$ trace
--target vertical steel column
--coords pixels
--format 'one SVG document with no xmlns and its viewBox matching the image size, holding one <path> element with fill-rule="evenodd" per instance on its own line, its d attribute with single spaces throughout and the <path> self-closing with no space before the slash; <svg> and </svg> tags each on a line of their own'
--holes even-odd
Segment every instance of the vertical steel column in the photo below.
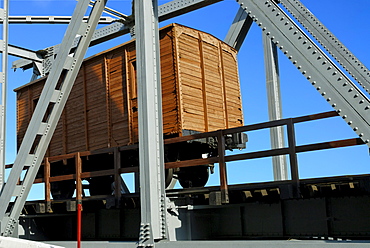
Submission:
<svg viewBox="0 0 370 248">
<path fill-rule="evenodd" d="M 9 0 L 3 0 L 3 6 L 1 18 L 3 23 L 2 24 L 2 45 L 1 49 L 2 53 L 2 65 L 0 75 L 1 90 L 0 121 L 0 190 L 4 184 L 5 168 L 5 148 L 6 126 L 6 112 L 7 90 L 7 79 L 8 57 L 8 21 L 9 13 L 8 9 L 9 5 Z"/>
<path fill-rule="evenodd" d="M 278 60 L 277 49 L 269 37 L 264 35 L 263 38 L 264 50 L 265 64 L 266 80 L 266 84 L 268 103 L 268 107 L 269 117 L 270 121 L 282 119 L 282 109 L 280 89 L 280 85 L 278 64 Z M 285 155 L 281 155 L 272 157 L 274 179 L 275 181 L 288 179 L 286 156 Z M 284 128 L 285 127 L 281 126 L 270 128 L 270 133 L 271 145 L 272 149 L 283 148 L 285 143 L 284 134 Z"/>
<path fill-rule="evenodd" d="M 293 186 L 293 191 L 294 197 L 299 197 L 300 195 L 300 185 L 299 178 L 298 163 L 296 149 L 295 133 L 295 129 L 294 124 L 292 119 L 289 119 L 287 125 L 288 140 L 289 152 L 290 167 L 291 173 L 291 178 Z"/>
<path fill-rule="evenodd" d="M 138 96 L 139 145 L 139 160 L 141 212 L 141 223 L 139 241 L 139 246 L 154 246 L 154 240 L 162 239 L 166 238 L 167 234 L 166 225 L 164 171 L 163 144 L 162 103 L 161 99 L 162 95 L 160 77 L 160 61 L 158 22 L 158 5 L 157 0 L 135 0 L 135 22 L 137 62 Z"/>
<path fill-rule="evenodd" d="M 225 159 L 225 138 L 223 133 L 221 129 L 218 133 L 217 137 L 218 141 L 218 148 L 219 164 L 220 178 L 221 198 L 221 202 L 224 203 L 229 203 L 228 183 L 227 180 L 227 171 Z"/>
</svg>

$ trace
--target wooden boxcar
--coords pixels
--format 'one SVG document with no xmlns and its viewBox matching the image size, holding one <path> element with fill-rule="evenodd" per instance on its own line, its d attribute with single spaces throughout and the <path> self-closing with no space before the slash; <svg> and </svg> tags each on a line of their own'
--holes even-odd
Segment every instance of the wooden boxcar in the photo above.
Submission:
<svg viewBox="0 0 370 248">
<path fill-rule="evenodd" d="M 212 35 L 177 24 L 172 24 L 160 29 L 161 76 L 163 99 L 163 129 L 165 137 L 172 137 L 181 136 L 195 132 L 204 132 L 235 127 L 243 125 L 243 118 L 237 62 L 237 52 L 232 48 Z M 138 139 L 138 127 L 137 102 L 136 61 L 135 40 L 126 43 L 85 59 L 80 70 L 64 110 L 46 154 L 48 157 L 83 151 L 92 151 L 105 148 L 122 146 L 137 143 Z M 32 114 L 37 103 L 46 79 L 41 78 L 16 89 L 17 97 L 17 142 L 19 146 L 23 138 Z"/>
</svg>

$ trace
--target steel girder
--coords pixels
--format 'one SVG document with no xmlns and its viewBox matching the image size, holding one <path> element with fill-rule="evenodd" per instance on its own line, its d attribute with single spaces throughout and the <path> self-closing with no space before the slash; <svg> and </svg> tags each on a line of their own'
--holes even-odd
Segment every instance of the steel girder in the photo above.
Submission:
<svg viewBox="0 0 370 248">
<path fill-rule="evenodd" d="M 9 5 L 9 0 L 3 0 L 3 9 L 1 9 L 1 18 L 3 22 L 2 29 L 1 51 L 2 53 L 2 65 L 0 75 L 1 90 L 0 113 L 0 189 L 2 188 L 5 182 L 5 151 L 6 129 L 6 111 L 7 93 L 8 73 L 7 75 L 8 63 L 8 50 L 9 52 L 8 45 L 8 19 L 9 13 L 8 9 Z"/>
<path fill-rule="evenodd" d="M 370 94 L 370 70 L 347 48 L 345 46 L 334 34 L 330 32 L 328 28 L 322 23 L 298 0 L 280 0 L 281 4 L 292 14 L 295 19 L 303 25 L 303 26 L 328 52 L 366 91 Z"/>
<path fill-rule="evenodd" d="M 78 2 L 62 43 L 60 51 L 56 59 L 55 64 L 51 70 L 29 125 L 8 179 L 0 195 L 0 211 L 1 233 L 4 236 L 11 236 L 17 226 L 18 219 L 45 154 L 47 148 L 69 95 L 92 36 L 105 5 L 106 0 L 96 0 L 94 7 L 91 11 L 89 20 L 87 23 L 83 21 L 84 14 L 87 10 L 90 0 L 82 0 Z M 73 43 L 76 37 L 79 37 L 79 41 L 74 53 L 70 55 L 70 51 Z M 15 197 L 14 202 L 9 212 L 7 212 L 12 197 Z M 22 172 L 25 167 L 27 170 L 24 176 Z"/>
<path fill-rule="evenodd" d="M 271 121 L 283 119 L 282 112 L 282 105 L 280 89 L 280 83 L 278 63 L 277 49 L 275 45 L 267 36 L 263 36 L 264 52 L 265 61 L 266 81 L 266 85 L 268 105 L 269 119 Z M 287 165 L 286 156 L 272 156 L 273 170 L 274 180 L 288 180 L 288 170 Z M 270 140 L 272 149 L 285 148 L 284 127 L 282 126 L 278 126 L 270 129 Z"/>
<path fill-rule="evenodd" d="M 165 198 L 164 170 L 162 108 L 162 96 L 160 72 L 160 59 L 159 42 L 158 19 L 158 6 L 156 0 L 151 1 L 145 0 L 135 0 L 135 26 L 136 48 L 138 104 L 139 154 L 140 190 L 141 214 L 141 221 L 139 241 L 139 246 L 145 247 L 154 245 L 154 240 L 166 239 L 167 234 Z"/>
<path fill-rule="evenodd" d="M 240 0 L 238 4 L 251 16 L 253 20 L 271 40 L 296 67 L 311 83 L 316 89 L 370 148 L 370 100 L 346 75 L 302 30 L 275 1 L 244 0 Z"/>
</svg>

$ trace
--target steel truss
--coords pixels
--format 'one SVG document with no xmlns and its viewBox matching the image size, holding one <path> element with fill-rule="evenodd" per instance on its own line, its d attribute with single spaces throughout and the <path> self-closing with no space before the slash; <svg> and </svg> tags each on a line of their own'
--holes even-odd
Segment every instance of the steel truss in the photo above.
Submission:
<svg viewBox="0 0 370 248">
<path fill-rule="evenodd" d="M 8 45 L 8 19 L 9 13 L 8 9 L 9 5 L 9 0 L 3 0 L 3 7 L 0 12 L 0 18 L 2 21 L 2 34 L 1 47 L 0 49 L 2 53 L 2 64 L 0 74 L 1 93 L 0 106 L 0 189 L 2 188 L 5 182 L 5 147 L 6 125 L 6 113 L 7 91 L 7 85 L 8 53 L 9 50 Z"/>
<path fill-rule="evenodd" d="M 21 211 L 59 119 L 88 46 L 99 43 L 129 32 L 130 25 L 117 22 L 95 31 L 98 22 L 106 4 L 106 0 L 96 0 L 86 24 L 83 14 L 90 4 L 90 0 L 79 0 L 63 41 L 59 46 L 46 49 L 49 54 L 57 54 L 55 61 L 49 60 L 48 68 L 43 67 L 41 74 L 49 73 L 47 81 L 21 146 L 8 180 L 0 196 L 0 211 L 1 233 L 4 237 L 13 235 Z M 161 132 L 161 110 L 157 22 L 215 3 L 221 0 L 175 0 L 158 7 L 156 1 L 135 0 L 136 29 L 137 33 L 138 73 L 140 102 L 139 107 L 139 123 L 141 152 L 140 159 L 140 171 L 142 218 L 140 246 L 154 246 L 154 241 L 166 238 L 167 227 L 165 215 L 165 196 L 163 186 L 163 142 Z M 277 2 L 268 0 L 239 0 L 240 9 L 227 37 L 227 42 L 238 49 L 241 45 L 253 21 L 260 27 L 267 38 L 265 43 L 271 45 L 271 42 L 282 51 L 368 146 L 370 146 L 370 100 L 344 73 L 308 36 L 288 15 Z M 369 82 L 368 71 L 348 50 L 338 42 L 333 43 L 333 37 L 298 0 L 281 0 L 281 2 L 308 30 L 351 74 L 367 91 Z M 23 61 L 15 67 L 30 67 L 31 61 Z M 29 59 L 39 62 L 37 54 L 31 53 Z M 8 210 L 9 203 L 12 197 L 16 197 L 12 209 Z M 24 168 L 28 169 L 24 177 L 22 173 Z M 294 146 L 294 140 L 288 140 Z M 47 60 L 41 59 L 44 64 Z"/>
<path fill-rule="evenodd" d="M 17 225 L 19 216 L 44 156 L 72 87 L 87 49 L 93 33 L 89 30 L 95 30 L 96 26 L 104 8 L 106 1 L 100 0 L 96 1 L 91 13 L 88 23 L 83 21 L 84 14 L 87 10 L 89 5 L 89 0 L 78 2 L 76 8 L 61 45 L 60 52 L 56 58 L 55 64 L 51 70 L 37 105 L 22 143 L 10 174 L 1 194 L 0 210 L 1 232 L 3 236 L 11 236 L 14 230 Z M 78 37 L 79 41 L 77 46 L 71 54 L 71 47 L 76 37 Z M 15 197 L 14 203 L 9 213 L 7 210 L 12 197 Z M 22 174 L 24 167 L 27 171 L 23 178 Z"/>
</svg>

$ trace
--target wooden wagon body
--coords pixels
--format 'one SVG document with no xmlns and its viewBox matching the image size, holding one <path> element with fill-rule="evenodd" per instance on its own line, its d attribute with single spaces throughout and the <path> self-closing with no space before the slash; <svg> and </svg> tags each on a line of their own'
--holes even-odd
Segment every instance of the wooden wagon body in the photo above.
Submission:
<svg viewBox="0 0 370 248">
<path fill-rule="evenodd" d="M 172 24 L 160 29 L 161 76 L 163 99 L 163 127 L 164 135 L 170 137 L 182 136 L 190 132 L 205 132 L 234 127 L 243 125 L 243 120 L 237 64 L 236 51 L 226 44 L 209 34 L 176 24 Z M 76 152 L 97 150 L 112 147 L 122 146 L 137 143 L 138 137 L 136 62 L 135 42 L 131 41 L 121 45 L 85 59 L 80 70 L 62 115 L 48 149 L 46 156 L 54 156 Z M 42 78 L 15 89 L 17 96 L 17 142 L 19 147 L 46 80 Z"/>
</svg>

